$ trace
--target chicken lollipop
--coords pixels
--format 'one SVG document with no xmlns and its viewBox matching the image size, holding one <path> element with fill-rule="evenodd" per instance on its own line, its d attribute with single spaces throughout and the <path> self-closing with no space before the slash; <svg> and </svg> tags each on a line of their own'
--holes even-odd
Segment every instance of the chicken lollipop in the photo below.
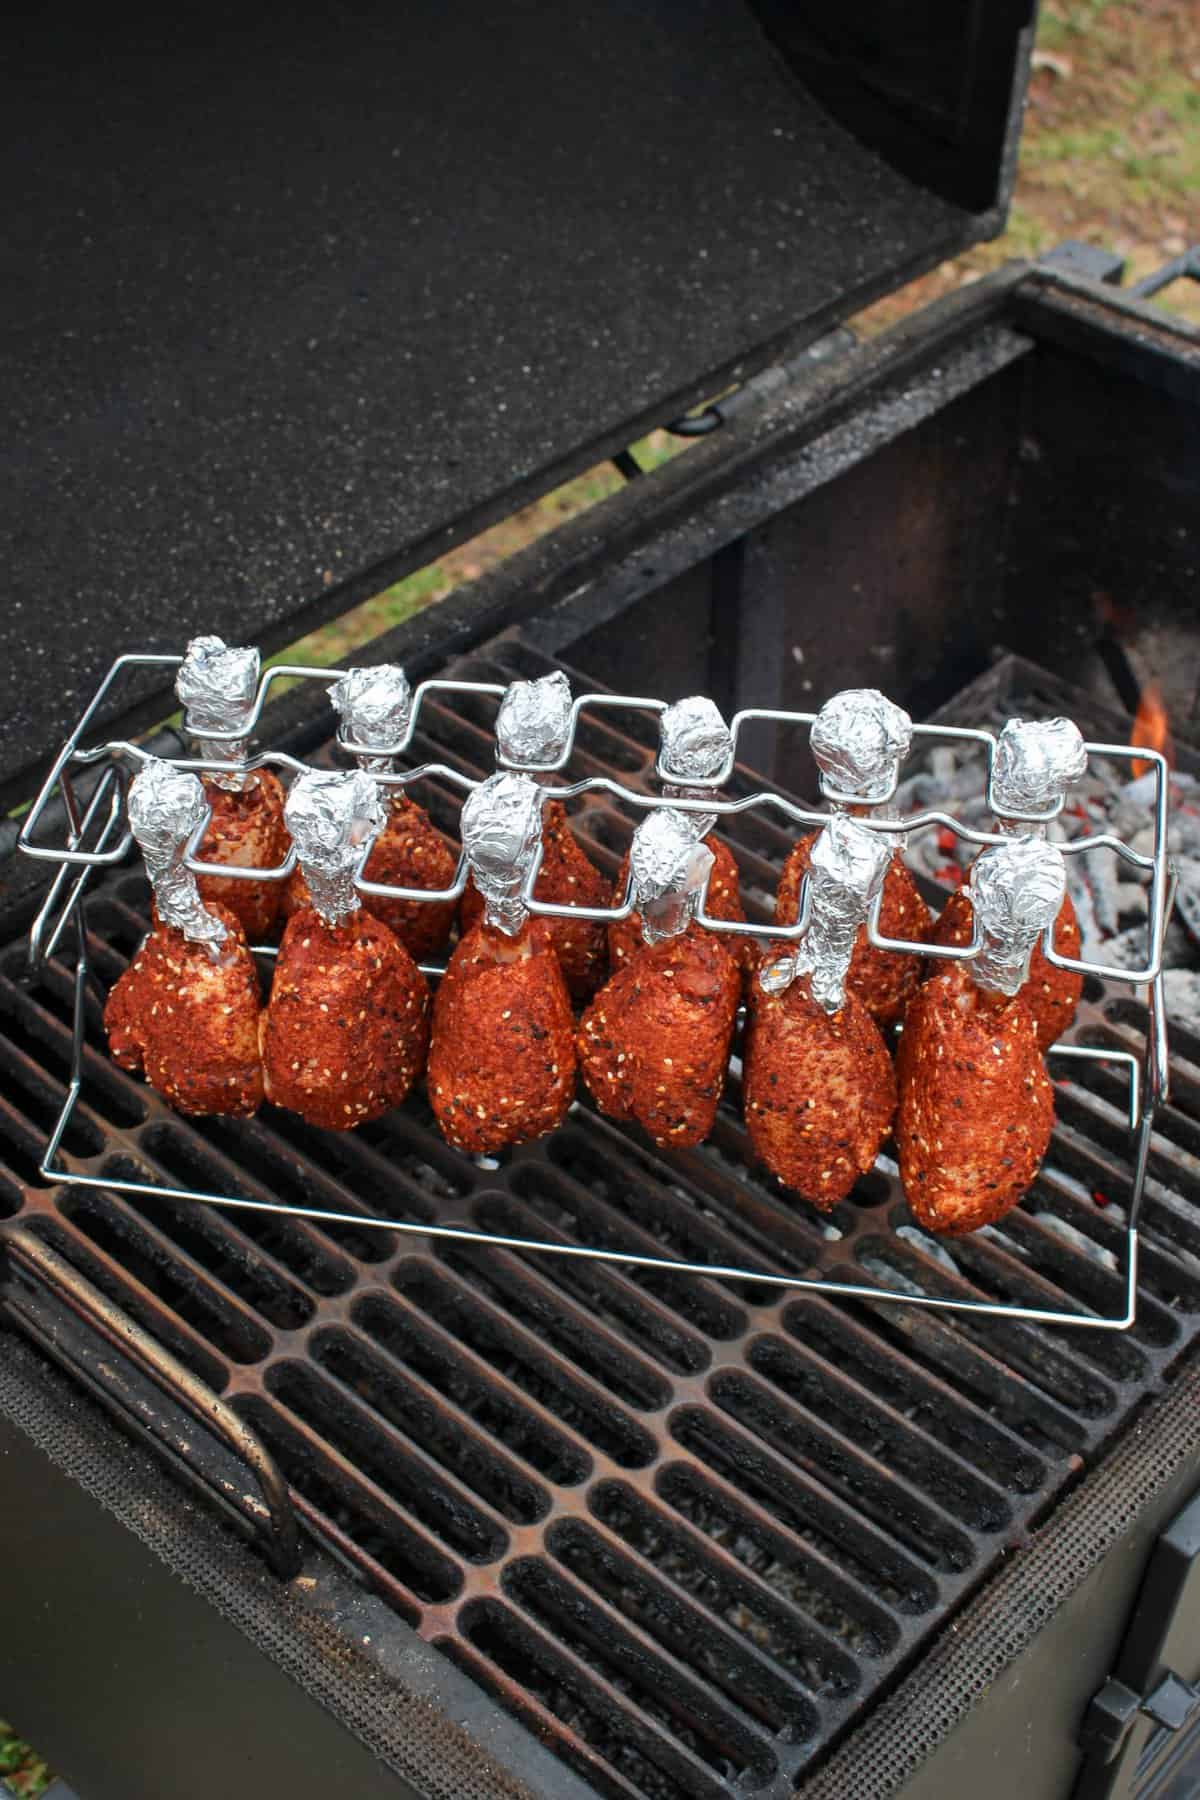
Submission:
<svg viewBox="0 0 1200 1800">
<path fill-rule="evenodd" d="M 690 817 L 669 809 L 651 814 L 636 831 L 630 858 L 633 898 L 642 919 L 643 948 L 626 957 L 583 1015 L 578 1036 L 581 1073 L 599 1109 L 610 1117 L 636 1120 L 657 1143 L 683 1147 L 701 1143 L 711 1130 L 723 1088 L 741 988 L 737 962 L 721 938 L 694 923 L 705 881 L 713 866 L 712 852 L 696 838 Z"/>
<path fill-rule="evenodd" d="M 453 954 L 435 998 L 427 1085 L 431 1107 L 449 1144 L 472 1154 L 484 1154 L 543 1135 L 560 1124 L 573 1098 L 575 1085 L 574 1019 L 552 932 L 544 920 L 530 918 L 519 898 L 540 838 L 541 796 L 537 784 L 526 775 L 506 772 L 492 777 L 472 793 L 461 813 L 463 841 L 485 916 L 463 936 Z"/>
<path fill-rule="evenodd" d="M 1062 854 L 1050 844 L 1030 835 L 984 851 L 972 867 L 971 895 L 983 947 L 971 964 L 955 963 L 925 983 L 910 1003 L 898 1055 L 900 1097 L 897 1121 L 898 1162 L 906 1196 L 916 1220 L 930 1231 L 957 1236 L 997 1220 L 1017 1203 L 1034 1178 L 1049 1141 L 1054 1115 L 1052 1090 L 1039 1049 L 1035 1019 L 1022 991 L 1037 938 L 1058 916 L 1066 886 Z"/>
<path fill-rule="evenodd" d="M 1009 720 L 999 737 L 990 792 L 999 831 L 1045 837 L 1045 829 L 1012 819 L 1006 814 L 1047 811 L 1086 770 L 1087 755 L 1079 729 L 1065 718 L 1044 721 Z M 1034 1016 L 1040 1048 L 1048 1049 L 1071 1024 L 1083 987 L 1083 974 L 1050 964 L 1039 941 L 1033 948 L 1028 977 L 1022 992 Z M 929 940 L 938 945 L 966 946 L 973 937 L 973 915 L 968 891 L 962 888 L 949 897 Z M 1081 939 L 1077 916 L 1069 893 L 1065 893 L 1054 927 L 1053 942 L 1056 953 L 1075 959 L 1080 957 Z"/>
<path fill-rule="evenodd" d="M 890 1127 L 897 1102 L 892 1061 L 875 1022 L 847 983 L 857 935 L 887 874 L 892 853 L 886 839 L 843 815 L 835 815 L 816 837 L 809 859 L 809 922 L 795 949 L 765 960 L 751 992 L 749 1032 L 744 1061 L 744 1106 L 748 1132 L 756 1153 L 779 1179 L 822 1210 L 830 1210 L 872 1166 Z"/>
<path fill-rule="evenodd" d="M 360 768 L 372 774 L 392 773 L 396 759 L 386 751 L 404 739 L 411 717 L 412 693 L 406 674 L 397 664 L 352 669 L 330 688 L 329 696 L 349 737 L 372 752 L 356 756 Z M 380 788 L 385 820 L 363 872 L 366 880 L 384 885 L 437 890 L 451 887 L 457 860 L 424 811 L 399 788 Z M 427 961 L 445 950 L 455 914 L 455 900 L 435 902 L 368 896 L 370 915 L 389 927 L 414 960 Z M 285 887 L 284 910 L 288 917 L 310 902 L 303 870 L 298 867 Z"/>
<path fill-rule="evenodd" d="M 717 776 L 731 757 L 732 739 L 721 713 L 710 699 L 695 695 L 666 708 L 660 720 L 661 743 L 658 767 L 663 779 L 663 794 L 669 798 L 704 799 L 712 790 L 691 785 Z M 709 917 L 742 923 L 746 922 L 739 892 L 739 871 L 731 850 L 713 832 L 716 814 L 680 813 L 695 837 L 703 840 L 713 859 L 706 892 L 705 911 Z M 613 968 L 643 948 L 642 921 L 637 911 L 625 919 L 613 922 L 608 928 L 609 957 Z M 750 971 L 757 956 L 754 941 L 749 937 L 731 937 L 723 941 L 745 971 Z M 630 859 L 627 853 L 614 884 L 610 904 L 619 904 L 625 895 Z"/>
<path fill-rule="evenodd" d="M 496 719 L 497 750 L 505 765 L 514 770 L 532 772 L 555 760 L 564 750 L 570 729 L 571 697 L 568 679 L 559 671 L 538 680 L 513 682 L 506 692 Z M 535 899 L 566 905 L 604 907 L 607 902 L 607 883 L 574 839 L 563 803 L 551 800 L 543 805 L 541 831 L 544 854 L 535 889 Z M 556 918 L 545 922 L 571 997 L 577 1005 L 588 1001 L 608 971 L 604 923 L 582 919 Z M 461 902 L 460 916 L 464 933 L 474 927 L 484 915 L 484 899 L 473 877 Z"/>
<path fill-rule="evenodd" d="M 227 647 L 218 636 L 193 638 L 176 677 L 176 694 L 185 709 L 185 727 L 195 740 L 198 756 L 241 765 L 246 760 L 247 740 L 211 740 L 207 733 L 242 728 L 253 708 L 259 676 L 259 654 L 256 649 Z M 274 774 L 262 768 L 251 773 L 233 772 L 206 774 L 202 779 L 213 818 L 198 851 L 203 862 L 265 869 L 278 868 L 288 851 L 283 788 Z M 236 915 L 252 943 L 264 938 L 277 920 L 283 903 L 283 881 L 201 876 L 199 893 L 206 902 L 219 902 Z"/>
<path fill-rule="evenodd" d="M 311 902 L 288 920 L 279 951 L 269 1004 L 262 1021 L 262 1060 L 267 1099 L 300 1114 L 309 1124 L 345 1131 L 380 1115 L 403 1101 L 423 1065 L 428 1036 L 429 993 L 423 975 L 389 928 L 362 908 L 353 879 L 364 846 L 385 824 L 374 778 L 361 771 L 347 774 L 309 773 L 298 778 L 288 797 L 286 819 L 305 874 Z"/>
<path fill-rule="evenodd" d="M 822 789 L 835 807 L 849 806 L 856 811 L 869 811 L 893 789 L 899 763 L 908 750 L 912 729 L 910 716 L 874 689 L 846 690 L 825 702 L 812 726 L 810 744 L 819 769 Z M 849 969 L 848 986 L 882 1028 L 898 1022 L 919 980 L 920 970 L 915 956 L 879 949 L 870 943 L 865 925 L 860 928 Z M 929 913 L 898 848 L 893 851 L 883 887 L 879 926 L 885 936 L 912 941 L 923 941 L 929 930 Z M 797 843 L 784 865 L 776 895 L 775 922 L 789 925 L 797 919 L 799 887 L 808 867 L 815 835 L 806 836 Z"/>
<path fill-rule="evenodd" d="M 257 974 L 239 920 L 223 906 L 206 907 L 183 860 L 186 845 L 205 816 L 206 802 L 199 778 L 151 758 L 132 782 L 128 802 L 130 825 L 142 851 L 155 896 L 153 928 L 110 993 L 103 1018 L 113 1058 L 123 1068 L 140 1073 L 174 1108 L 189 1114 L 253 1115 L 263 1096 L 258 1043 L 260 1004 Z"/>
</svg>

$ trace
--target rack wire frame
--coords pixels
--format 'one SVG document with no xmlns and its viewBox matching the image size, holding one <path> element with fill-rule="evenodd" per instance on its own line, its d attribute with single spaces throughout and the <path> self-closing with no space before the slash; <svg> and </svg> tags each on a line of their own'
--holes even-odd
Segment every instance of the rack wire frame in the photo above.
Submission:
<svg viewBox="0 0 1200 1800">
<path fill-rule="evenodd" d="M 1092 1061 L 1125 1069 L 1133 1160 L 1126 1216 L 1121 1309 L 1111 1317 L 1088 1309 L 1068 1310 L 903 1292 L 880 1285 L 774 1273 L 747 1266 L 703 1263 L 394 1218 L 348 1214 L 189 1187 L 168 1187 L 76 1172 L 57 1160 L 65 1132 L 82 1093 L 86 995 L 90 978 L 84 894 L 94 874 L 123 862 L 134 843 L 123 805 L 130 775 L 150 754 L 134 740 L 116 739 L 84 747 L 89 729 L 122 678 L 133 669 L 178 667 L 182 656 L 135 654 L 118 656 L 56 758 L 19 832 L 18 849 L 57 868 L 29 935 L 29 973 L 35 977 L 73 925 L 75 944 L 73 1039 L 67 1094 L 37 1167 L 48 1182 L 281 1215 L 624 1266 L 734 1280 L 960 1314 L 1107 1331 L 1125 1331 L 1136 1322 L 1140 1217 L 1156 1108 L 1169 1097 L 1168 1047 L 1162 977 L 1163 943 L 1174 896 L 1174 878 L 1167 854 L 1168 766 L 1161 753 L 1146 747 L 1088 741 L 1087 754 L 1141 761 L 1154 778 L 1154 851 L 1141 853 L 1109 833 L 1059 843 L 1065 856 L 1107 851 L 1148 877 L 1146 959 L 1137 969 L 1058 954 L 1048 927 L 1041 946 L 1052 965 L 1147 990 L 1149 1020 L 1144 1053 L 1066 1044 L 1052 1046 L 1049 1055 L 1064 1063 Z M 567 768 L 584 714 L 613 709 L 660 715 L 668 703 L 655 698 L 604 692 L 579 695 L 572 702 L 567 740 L 558 757 L 522 771 L 541 778 L 543 804 L 599 791 L 645 813 L 663 807 L 722 819 L 755 809 L 774 810 L 798 827 L 818 830 L 830 817 L 767 789 L 728 801 L 718 791 L 734 770 L 740 733 L 754 721 L 800 730 L 811 726 L 816 714 L 750 707 L 733 716 L 729 754 L 721 770 L 707 779 L 688 778 L 686 796 L 639 793 L 604 775 L 556 786 L 545 779 Z M 393 746 L 361 745 L 339 733 L 337 744 L 348 756 L 401 757 L 419 728 L 422 705 L 433 694 L 504 697 L 504 685 L 440 678 L 423 681 L 415 690 L 406 732 Z M 933 809 L 903 817 L 885 815 L 899 775 L 877 813 L 858 822 L 900 840 L 919 830 L 943 829 L 980 848 L 1005 842 L 1007 836 L 966 826 L 951 814 Z M 264 671 L 249 717 L 237 731 L 205 731 L 206 742 L 239 745 L 254 733 L 274 682 L 297 678 L 332 685 L 346 670 L 281 664 Z M 534 892 L 542 857 L 538 845 L 520 896 L 530 915 L 608 922 L 628 918 L 635 908 L 629 879 L 620 900 L 607 908 L 540 902 Z M 809 927 L 808 877 L 801 888 L 797 920 L 789 927 L 710 918 L 702 890 L 697 920 L 717 935 L 763 937 L 774 945 L 797 942 Z M 363 873 L 373 845 L 364 844 L 354 880 L 361 895 L 433 903 L 455 901 L 466 889 L 470 869 L 461 850 L 452 884 L 436 891 L 372 883 Z M 265 750 L 241 760 L 171 757 L 171 766 L 200 773 L 244 775 L 265 767 L 299 775 L 309 766 L 284 752 Z M 277 867 L 258 869 L 205 863 L 198 854 L 211 814 L 206 812 L 185 849 L 184 864 L 195 874 L 247 880 L 286 880 L 297 864 L 294 847 Z M 982 947 L 977 933 L 966 946 L 936 946 L 883 935 L 878 897 L 867 922 L 869 941 L 880 949 L 970 962 Z M 984 729 L 913 724 L 918 744 L 976 742 L 985 753 L 991 799 L 997 738 Z M 374 776 L 385 790 L 435 778 L 470 793 L 480 782 L 458 770 L 435 761 Z M 39 829 L 55 796 L 60 796 L 68 830 L 62 842 L 38 842 Z M 101 772 L 85 804 L 75 789 L 79 772 L 99 767 Z M 1062 811 L 1062 800 L 1044 812 L 1007 816 L 1035 828 Z M 274 957 L 274 946 L 251 946 L 257 956 Z M 442 965 L 421 965 L 428 977 L 440 976 Z M 854 796 L 827 794 L 830 801 L 853 804 Z"/>
</svg>

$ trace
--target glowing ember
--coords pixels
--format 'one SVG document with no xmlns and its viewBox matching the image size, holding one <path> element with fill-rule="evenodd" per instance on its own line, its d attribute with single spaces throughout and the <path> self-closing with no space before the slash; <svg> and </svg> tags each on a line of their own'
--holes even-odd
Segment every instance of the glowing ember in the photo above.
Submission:
<svg viewBox="0 0 1200 1800">
<path fill-rule="evenodd" d="M 1153 749 L 1165 755 L 1169 765 L 1173 763 L 1171 742 L 1168 727 L 1168 716 L 1158 684 L 1152 681 L 1144 687 L 1141 694 L 1130 737 L 1131 745 Z M 1151 764 L 1143 760 L 1134 758 L 1132 768 L 1135 776 L 1143 775 L 1151 768 Z"/>
</svg>

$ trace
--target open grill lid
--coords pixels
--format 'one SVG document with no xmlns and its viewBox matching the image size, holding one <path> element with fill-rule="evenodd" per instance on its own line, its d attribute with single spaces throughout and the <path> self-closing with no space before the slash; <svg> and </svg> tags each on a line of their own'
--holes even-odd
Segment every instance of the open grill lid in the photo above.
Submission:
<svg viewBox="0 0 1200 1800">
<path fill-rule="evenodd" d="M 850 0 L 819 12 L 781 0 L 613 0 L 447 7 L 419 1 L 288 16 L 206 8 L 119 38 L 106 18 L 66 34 L 53 17 L 30 25 L 0 80 L 13 143 L 15 211 L 4 385 L 16 426 L 4 472 L 11 554 L 5 654 L 0 661 L 0 790 L 14 796 L 65 732 L 118 645 L 174 649 L 197 629 L 276 647 L 545 486 L 794 345 L 1002 223 L 1027 62 L 1029 0 Z"/>
</svg>

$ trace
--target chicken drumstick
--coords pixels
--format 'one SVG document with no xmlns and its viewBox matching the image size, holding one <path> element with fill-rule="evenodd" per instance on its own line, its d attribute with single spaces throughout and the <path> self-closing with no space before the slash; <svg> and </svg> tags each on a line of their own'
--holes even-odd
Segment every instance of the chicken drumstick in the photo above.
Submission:
<svg viewBox="0 0 1200 1800">
<path fill-rule="evenodd" d="M 835 807 L 850 805 L 855 810 L 869 810 L 893 789 L 898 766 L 908 749 L 913 728 L 908 714 L 871 688 L 835 694 L 820 710 L 811 730 L 810 743 L 819 771 L 822 790 Z M 848 976 L 848 986 L 882 1028 L 901 1020 L 921 973 L 915 957 L 871 945 L 864 924 L 858 934 Z M 929 914 L 898 849 L 893 852 L 883 886 L 879 925 L 885 936 L 921 942 L 929 932 Z M 777 892 L 775 922 L 790 925 L 797 919 L 799 888 L 808 867 L 814 839 L 811 834 L 798 842 L 784 864 Z"/>
<path fill-rule="evenodd" d="M 513 682 L 506 692 L 496 719 L 496 749 L 509 769 L 531 773 L 562 755 L 570 730 L 572 702 L 568 680 L 560 670 L 537 680 Z M 566 905 L 604 907 L 608 900 L 607 882 L 581 849 L 571 830 L 563 803 L 550 800 L 543 805 L 541 828 L 543 855 L 535 889 L 537 900 Z M 603 980 L 608 969 L 604 923 L 559 917 L 542 921 L 560 963 L 570 996 L 577 1005 L 587 1002 Z M 473 876 L 459 906 L 464 935 L 484 917 L 485 900 Z"/>
<path fill-rule="evenodd" d="M 244 725 L 253 708 L 259 676 L 259 651 L 250 647 L 227 647 L 218 636 L 191 639 L 176 678 L 176 694 L 185 709 L 185 727 L 196 740 L 198 755 L 236 764 L 245 763 L 248 739 L 212 740 L 206 735 L 213 730 L 235 730 Z M 262 769 L 248 773 L 234 771 L 201 777 L 213 818 L 198 850 L 201 861 L 248 868 L 275 869 L 284 861 L 288 847 L 283 788 L 272 771 Z M 200 876 L 199 889 L 202 900 L 220 903 L 237 916 L 252 943 L 266 936 L 278 918 L 283 902 L 283 881 Z"/>
<path fill-rule="evenodd" d="M 898 1161 L 905 1194 L 917 1222 L 932 1232 L 958 1236 L 998 1219 L 1016 1204 L 1033 1180 L 1048 1145 L 1054 1117 L 1052 1090 L 1039 1048 L 1034 1016 L 1022 991 L 1036 939 L 1058 915 L 1065 890 L 1063 859 L 1058 849 L 1032 836 L 983 851 L 973 867 L 970 895 L 982 935 L 982 949 L 972 964 L 957 963 L 925 982 L 909 1005 L 899 1051 Z"/>
<path fill-rule="evenodd" d="M 642 918 L 643 948 L 625 959 L 582 1016 L 578 1037 L 581 1073 L 599 1109 L 612 1118 L 637 1120 L 657 1143 L 681 1147 L 701 1143 L 712 1128 L 724 1083 L 741 986 L 737 963 L 721 939 L 694 923 L 704 883 L 712 868 L 712 853 L 696 839 L 691 817 L 669 809 L 652 814 L 636 831 L 630 857 L 633 898 Z"/>
<path fill-rule="evenodd" d="M 183 863 L 185 847 L 205 814 L 205 796 L 198 777 L 151 758 L 130 785 L 128 815 L 155 892 L 153 928 L 110 993 L 103 1017 L 113 1058 L 122 1068 L 139 1073 L 173 1106 L 187 1114 L 253 1115 L 264 1095 L 257 1042 L 260 1006 L 258 979 L 241 924 L 227 908 L 202 904 L 195 878 Z"/>
<path fill-rule="evenodd" d="M 1007 812 L 1045 811 L 1061 798 L 1069 784 L 1080 779 L 1086 771 L 1087 755 L 1079 729 L 1070 721 L 1060 718 L 1047 721 L 1008 720 L 999 737 L 990 792 L 1000 831 L 1045 836 L 1045 829 L 1011 819 Z M 1064 1033 L 1073 1020 L 1083 986 L 1083 974 L 1050 964 L 1039 941 L 1034 947 L 1022 994 L 1034 1016 L 1040 1048 L 1044 1051 Z M 948 898 L 929 940 L 938 945 L 966 946 L 973 937 L 973 914 L 968 890 L 962 887 Z M 1081 936 L 1076 912 L 1069 893 L 1065 893 L 1054 927 L 1053 942 L 1056 953 L 1076 959 L 1080 956 Z"/>
<path fill-rule="evenodd" d="M 663 794 L 670 798 L 703 799 L 713 790 L 694 786 L 697 781 L 716 778 L 732 755 L 732 735 L 715 703 L 702 696 L 692 696 L 667 707 L 661 717 L 658 768 L 663 778 Z M 713 832 L 716 814 L 683 814 L 695 837 L 702 838 L 713 859 L 706 892 L 705 911 L 710 918 L 746 922 L 739 891 L 739 870 L 731 850 Z M 612 922 L 608 928 L 609 957 L 613 969 L 644 947 L 641 917 L 635 910 L 628 918 Z M 758 951 L 751 937 L 730 937 L 723 941 L 747 974 L 753 968 Z M 630 858 L 627 852 L 614 883 L 609 904 L 620 904 L 626 891 Z"/>
<path fill-rule="evenodd" d="M 309 1124 L 346 1131 L 401 1104 L 423 1064 L 428 1037 L 429 991 L 423 975 L 389 928 L 362 908 L 353 883 L 363 844 L 384 826 L 384 814 L 373 778 L 360 771 L 348 774 L 308 773 L 299 777 L 288 796 L 286 817 L 307 882 L 311 903 L 294 914 L 286 926 L 277 959 L 270 1000 L 262 1021 L 262 1060 L 267 1099 L 300 1114 Z"/>
<path fill-rule="evenodd" d="M 372 774 L 392 773 L 396 758 L 386 751 L 405 738 L 411 716 L 412 692 L 404 670 L 397 664 L 350 669 L 329 691 L 329 697 L 349 738 L 373 752 L 356 756 L 359 767 Z M 400 788 L 380 789 L 385 820 L 363 871 L 366 880 L 384 885 L 437 890 L 452 886 L 456 870 L 456 858 L 423 809 Z M 387 926 L 416 961 L 428 961 L 444 951 L 454 921 L 456 901 L 420 901 L 371 895 L 367 898 L 370 915 Z M 296 868 L 286 886 L 283 905 L 288 917 L 311 902 L 302 868 Z"/>
<path fill-rule="evenodd" d="M 523 773 L 496 774 L 474 791 L 462 809 L 462 835 L 474 882 L 484 904 L 484 917 L 461 938 L 435 996 L 428 1074 L 429 1103 L 449 1144 L 480 1155 L 541 1136 L 561 1123 L 573 1098 L 575 1083 L 574 1020 L 552 933 L 544 920 L 530 918 L 519 897 L 539 840 L 542 798 L 537 784 Z"/>
<path fill-rule="evenodd" d="M 816 837 L 808 861 L 809 923 L 795 951 L 764 961 L 752 989 L 743 1081 L 746 1124 L 755 1151 L 777 1178 L 822 1210 L 830 1210 L 873 1164 L 890 1127 L 897 1102 L 892 1061 L 875 1022 L 847 983 L 857 935 L 887 874 L 892 853 L 885 839 L 843 815 L 835 815 Z"/>
</svg>

